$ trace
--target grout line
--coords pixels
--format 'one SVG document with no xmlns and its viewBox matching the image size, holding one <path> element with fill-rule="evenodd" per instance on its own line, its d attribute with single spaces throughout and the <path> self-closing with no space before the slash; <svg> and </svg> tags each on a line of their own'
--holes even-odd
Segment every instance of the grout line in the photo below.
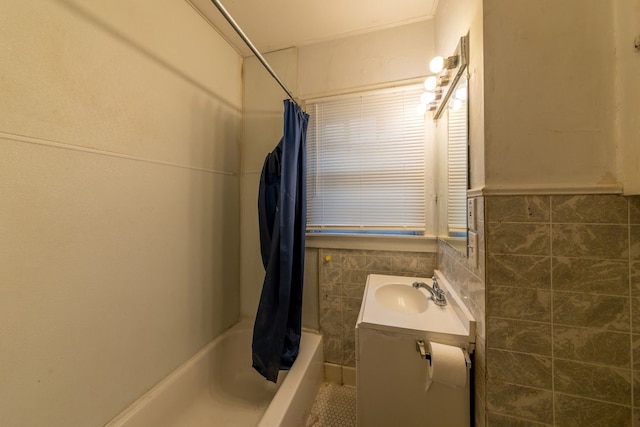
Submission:
<svg viewBox="0 0 640 427">
<path fill-rule="evenodd" d="M 628 372 L 632 371 L 632 367 L 623 367 L 587 361 L 576 359 L 565 358 L 561 357 L 554 356 L 553 355 L 553 359 L 561 361 L 574 363 L 576 364 L 594 367 L 605 368 L 613 370 L 623 371 Z M 551 355 L 547 355 L 536 353 L 531 353 L 519 351 L 515 351 L 510 349 L 496 348 L 488 348 L 488 350 L 506 353 L 510 353 L 514 354 L 527 356 L 538 357 L 548 359 L 552 357 Z"/>
<path fill-rule="evenodd" d="M 554 391 L 544 388 L 531 386 L 508 382 L 502 381 L 497 382 L 500 384 L 518 387 L 532 390 L 536 390 L 546 392 L 551 392 L 554 394 L 569 396 L 581 399 L 592 401 L 623 407 L 631 407 L 633 404 L 626 404 L 599 399 L 594 398 L 560 391 Z M 554 418 L 554 426 L 555 424 L 555 416 Z"/>
<path fill-rule="evenodd" d="M 521 421 L 525 421 L 528 423 L 534 423 L 536 427 L 537 426 L 545 427 L 550 425 L 546 423 L 535 420 L 530 419 L 503 413 L 495 411 L 490 411 L 493 413 L 499 415 L 505 419 Z"/>
<path fill-rule="evenodd" d="M 634 373 L 633 341 L 633 307 L 632 286 L 631 251 L 631 202 L 629 198 L 627 198 L 627 232 L 628 236 L 627 239 L 628 247 L 627 251 L 628 257 L 627 263 L 628 273 L 628 283 L 629 313 L 629 329 L 630 351 L 629 358 L 630 356 L 631 378 L 631 391 L 632 421 L 633 419 L 633 408 L 635 400 Z"/>
<path fill-rule="evenodd" d="M 608 261 L 623 261 L 629 258 L 610 258 L 599 256 L 578 256 L 556 255 L 533 254 L 521 253 L 495 252 L 491 252 L 491 255 L 518 257 L 544 258 L 552 258 L 550 257 L 559 258 L 576 259 L 585 260 Z"/>
<path fill-rule="evenodd" d="M 613 297 L 624 298 L 628 298 L 628 295 L 622 294 L 618 294 L 606 293 L 590 291 L 585 291 L 569 290 L 559 289 L 554 292 L 570 294 L 590 295 L 597 296 Z M 499 285 L 495 285 L 491 287 L 494 289 L 510 289 L 531 290 L 554 291 L 551 287 L 550 288 L 534 287 L 515 286 Z"/>
<path fill-rule="evenodd" d="M 550 195 L 549 200 L 549 245 L 550 267 L 550 289 L 551 293 L 550 304 L 550 329 L 551 335 L 550 339 L 551 347 L 551 381 L 552 403 L 552 424 L 556 426 L 556 402 L 555 377 L 556 375 L 555 370 L 554 337 L 555 328 L 554 327 L 554 297 L 555 293 L 553 276 L 554 262 L 553 239 L 553 228 L 554 224 L 553 219 L 553 207 L 554 197 Z"/>
<path fill-rule="evenodd" d="M 561 222 L 555 222 L 554 225 L 587 225 L 594 226 L 592 225 L 615 226 L 624 226 L 624 223 L 616 222 Z M 489 221 L 490 224 L 496 225 L 507 224 L 540 225 L 551 224 L 547 221 Z"/>
</svg>

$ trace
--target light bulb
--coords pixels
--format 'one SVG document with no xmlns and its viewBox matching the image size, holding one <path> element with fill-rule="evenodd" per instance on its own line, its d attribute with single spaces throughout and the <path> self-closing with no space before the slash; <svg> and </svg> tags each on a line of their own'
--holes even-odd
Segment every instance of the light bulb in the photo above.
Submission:
<svg viewBox="0 0 640 427">
<path fill-rule="evenodd" d="M 433 91 L 436 89 L 437 85 L 437 78 L 434 76 L 431 76 L 427 77 L 424 83 L 424 87 L 429 91 Z"/>
<path fill-rule="evenodd" d="M 459 100 L 464 101 L 466 101 L 468 97 L 467 92 L 467 88 L 465 87 L 461 87 L 457 89 L 456 89 L 454 97 Z"/>
<path fill-rule="evenodd" d="M 430 71 L 434 73 L 438 73 L 442 71 L 444 67 L 444 58 L 441 56 L 435 56 L 430 62 L 429 67 Z"/>
<path fill-rule="evenodd" d="M 436 94 L 433 92 L 425 92 L 421 95 L 420 99 L 422 104 L 427 104 L 436 100 Z"/>
</svg>

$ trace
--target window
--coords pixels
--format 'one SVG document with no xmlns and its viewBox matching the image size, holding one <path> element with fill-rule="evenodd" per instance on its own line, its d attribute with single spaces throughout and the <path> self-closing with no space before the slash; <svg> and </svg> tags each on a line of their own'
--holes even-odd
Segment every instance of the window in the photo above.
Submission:
<svg viewBox="0 0 640 427">
<path fill-rule="evenodd" d="M 421 234 L 425 228 L 425 139 L 424 116 L 416 111 L 420 96 L 423 91 L 419 86 L 368 93 L 307 102 L 307 110 L 310 114 L 307 136 L 307 230 L 316 231 L 408 234 Z"/>
</svg>

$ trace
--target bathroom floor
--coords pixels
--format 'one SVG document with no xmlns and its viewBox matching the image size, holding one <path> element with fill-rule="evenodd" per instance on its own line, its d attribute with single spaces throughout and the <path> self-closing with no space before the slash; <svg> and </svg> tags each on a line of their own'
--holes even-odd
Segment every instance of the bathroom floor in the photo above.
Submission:
<svg viewBox="0 0 640 427">
<path fill-rule="evenodd" d="M 356 426 L 356 388 L 352 386 L 341 385 L 325 382 L 321 386 L 313 405 L 311 411 L 306 427 L 345 427 Z"/>
</svg>

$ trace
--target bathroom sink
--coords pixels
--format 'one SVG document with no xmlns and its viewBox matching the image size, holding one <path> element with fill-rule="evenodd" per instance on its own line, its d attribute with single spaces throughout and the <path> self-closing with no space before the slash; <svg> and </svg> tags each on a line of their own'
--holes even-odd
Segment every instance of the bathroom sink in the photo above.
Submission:
<svg viewBox="0 0 640 427">
<path fill-rule="evenodd" d="M 405 284 L 395 284 L 387 284 L 378 288 L 375 293 L 375 298 L 385 307 L 391 310 L 402 313 L 413 314 L 423 313 L 428 307 L 428 299 L 421 291 Z"/>
<path fill-rule="evenodd" d="M 400 330 L 418 332 L 426 339 L 432 339 L 440 343 L 452 345 L 461 342 L 473 342 L 475 335 L 475 320 L 465 305 L 463 300 L 452 287 L 439 270 L 433 271 L 441 288 L 445 292 L 447 304 L 443 306 L 436 305 L 431 296 L 423 289 L 414 289 L 411 284 L 418 281 L 432 286 L 432 278 L 411 277 L 371 274 L 367 278 L 362 304 L 357 323 L 357 328 L 367 328 L 392 332 L 396 332 Z"/>
</svg>

